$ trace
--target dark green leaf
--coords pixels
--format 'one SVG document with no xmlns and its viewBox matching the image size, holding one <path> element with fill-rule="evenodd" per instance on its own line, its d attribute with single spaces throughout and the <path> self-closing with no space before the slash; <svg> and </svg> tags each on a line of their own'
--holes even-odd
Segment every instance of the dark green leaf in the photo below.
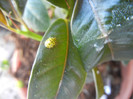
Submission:
<svg viewBox="0 0 133 99">
<path fill-rule="evenodd" d="M 35 62 L 34 63 L 30 80 L 28 95 L 28 99 L 55 99 L 53 98 L 62 99 L 75 99 L 75 97 L 77 97 L 83 85 L 85 80 L 86 74 L 83 68 L 82 63 L 79 56 L 77 51 L 72 42 L 72 38 L 69 42 L 69 31 L 67 22 L 61 19 L 60 19 L 54 23 L 53 24 L 48 30 L 44 36 L 42 41 L 40 44 Z M 52 48 L 46 48 L 44 44 L 47 39 L 51 37 L 55 37 L 56 39 L 56 45 Z M 68 52 L 68 44 L 70 48 Z"/>
<path fill-rule="evenodd" d="M 42 41 L 40 44 L 36 59 L 34 63 L 32 72 L 30 81 L 29 90 L 29 94 L 28 99 L 53 99 L 56 95 L 59 88 L 59 85 L 62 79 L 62 75 L 64 74 L 64 71 L 66 63 L 67 56 L 68 42 L 68 32 L 66 23 L 62 20 L 58 20 L 49 28 Z M 56 39 L 56 46 L 50 49 L 45 47 L 44 42 L 50 37 L 55 37 Z"/>
<path fill-rule="evenodd" d="M 99 63 L 104 61 L 111 60 L 127 60 L 133 58 L 133 31 L 133 1 L 125 0 L 99 0 L 101 1 L 95 0 L 77 0 L 74 11 L 71 25 L 72 27 L 72 34 L 74 42 L 78 49 L 81 57 L 86 69 L 91 69 Z"/>
<path fill-rule="evenodd" d="M 27 2 L 23 16 L 23 20 L 24 20 L 28 27 L 36 32 L 42 32 L 46 31 L 46 30 L 48 27 L 50 23 L 50 22 L 47 10 L 45 7 L 45 5 L 43 1 L 41 0 L 28 0 Z"/>
</svg>

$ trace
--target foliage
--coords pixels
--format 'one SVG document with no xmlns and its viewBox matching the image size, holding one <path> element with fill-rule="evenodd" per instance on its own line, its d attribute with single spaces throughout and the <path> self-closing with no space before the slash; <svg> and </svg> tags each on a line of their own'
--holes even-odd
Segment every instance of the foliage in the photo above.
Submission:
<svg viewBox="0 0 133 99">
<path fill-rule="evenodd" d="M 8 29 L 12 31 L 26 36 L 36 40 L 41 41 L 37 54 L 36 58 L 34 62 L 30 79 L 28 91 L 28 99 L 54 99 L 52 98 L 61 99 L 76 99 L 80 92 L 85 82 L 86 77 L 86 73 L 92 69 L 95 80 L 95 82 L 97 93 L 97 97 L 98 99 L 102 96 L 103 92 L 103 86 L 101 78 L 99 73 L 96 67 L 99 63 L 110 60 L 129 60 L 133 58 L 132 54 L 133 52 L 133 4 L 133 0 L 62 0 L 14 0 L 0 0 L 0 17 L 1 26 Z M 51 37 L 56 38 L 55 46 L 48 48 L 45 45 L 45 41 Z M 43 38 L 36 32 L 45 32 Z M 59 19 L 53 15 L 55 15 L 64 19 Z M 16 22 L 20 24 L 19 26 L 15 24 Z M 8 23 L 12 22 L 13 26 Z M 18 27 L 21 25 L 25 28 Z M 48 14 L 52 12 L 52 16 Z"/>
</svg>

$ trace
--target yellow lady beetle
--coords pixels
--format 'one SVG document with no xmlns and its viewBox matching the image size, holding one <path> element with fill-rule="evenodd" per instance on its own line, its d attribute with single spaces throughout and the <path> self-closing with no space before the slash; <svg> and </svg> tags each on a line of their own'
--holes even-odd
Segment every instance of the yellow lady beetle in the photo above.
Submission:
<svg viewBox="0 0 133 99">
<path fill-rule="evenodd" d="M 45 42 L 45 47 L 48 48 L 53 48 L 56 44 L 56 38 L 54 37 L 49 37 Z"/>
</svg>

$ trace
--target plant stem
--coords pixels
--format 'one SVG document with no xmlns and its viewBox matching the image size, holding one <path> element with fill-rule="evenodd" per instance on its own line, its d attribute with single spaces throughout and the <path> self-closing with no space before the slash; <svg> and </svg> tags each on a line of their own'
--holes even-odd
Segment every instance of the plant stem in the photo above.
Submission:
<svg viewBox="0 0 133 99">
<path fill-rule="evenodd" d="M 34 33 L 35 32 L 27 31 L 22 31 L 18 29 L 17 30 L 9 26 L 8 27 L 2 26 L 2 27 L 11 31 L 15 33 L 23 35 L 27 37 L 35 40 L 40 41 L 42 40 L 42 36 Z"/>
<path fill-rule="evenodd" d="M 30 31 L 26 31 L 16 30 L 16 31 L 17 34 L 21 34 L 27 37 L 31 38 L 35 40 L 40 41 L 42 40 L 42 36 L 34 33 Z"/>
</svg>

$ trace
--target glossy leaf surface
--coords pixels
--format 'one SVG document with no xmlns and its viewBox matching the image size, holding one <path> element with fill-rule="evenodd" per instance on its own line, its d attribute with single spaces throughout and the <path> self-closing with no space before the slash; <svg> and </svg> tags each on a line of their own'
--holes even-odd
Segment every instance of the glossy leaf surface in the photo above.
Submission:
<svg viewBox="0 0 133 99">
<path fill-rule="evenodd" d="M 71 39 L 69 42 L 69 31 L 67 22 L 61 19 L 60 19 L 54 23 L 53 24 L 48 30 L 44 36 L 39 48 L 38 51 L 35 62 L 34 63 L 30 80 L 28 96 L 28 99 L 55 99 L 53 98 L 60 99 L 70 99 L 75 99 L 75 97 L 77 97 L 83 85 L 85 80 L 86 74 L 83 68 L 82 63 L 79 56 L 77 51 L 72 42 L 71 36 L 70 39 Z M 44 45 L 45 41 L 50 37 L 55 37 L 56 39 L 56 46 L 55 46 L 52 48 L 46 48 Z M 74 58 L 75 60 L 72 59 Z M 77 86 L 78 84 L 78 88 Z"/>
<path fill-rule="evenodd" d="M 111 60 L 127 60 L 133 58 L 133 31 L 133 2 L 129 0 L 81 0 L 77 0 L 73 14 L 73 18 L 71 24 L 72 34 L 74 42 L 78 49 L 81 56 L 86 69 L 91 69 L 99 63 L 104 61 Z"/>
</svg>

